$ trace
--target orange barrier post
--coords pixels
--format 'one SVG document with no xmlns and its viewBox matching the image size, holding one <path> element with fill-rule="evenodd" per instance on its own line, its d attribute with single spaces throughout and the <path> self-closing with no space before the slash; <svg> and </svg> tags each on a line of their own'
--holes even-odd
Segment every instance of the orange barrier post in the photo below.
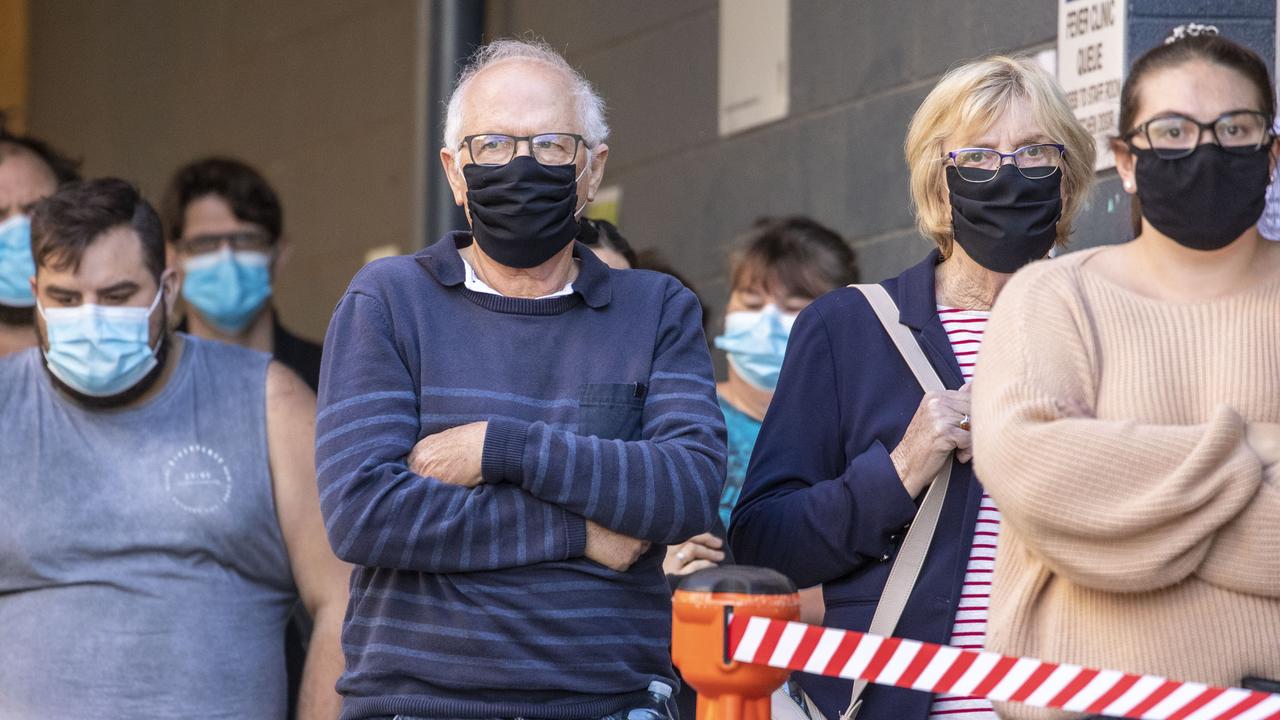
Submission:
<svg viewBox="0 0 1280 720">
<path fill-rule="evenodd" d="M 756 616 L 782 620 L 799 619 L 799 596 L 793 583 L 783 575 L 763 568 L 740 566 L 725 566 L 700 571 L 683 580 L 673 597 L 673 628 L 672 657 L 685 682 L 697 691 L 697 720 L 769 720 L 771 715 L 770 696 L 788 677 L 789 671 L 731 661 L 729 655 L 729 628 L 731 618 Z"/>
</svg>

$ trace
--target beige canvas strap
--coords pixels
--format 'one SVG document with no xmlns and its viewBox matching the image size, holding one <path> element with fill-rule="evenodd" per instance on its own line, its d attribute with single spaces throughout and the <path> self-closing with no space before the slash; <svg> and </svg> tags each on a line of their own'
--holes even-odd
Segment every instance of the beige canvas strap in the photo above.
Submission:
<svg viewBox="0 0 1280 720">
<path fill-rule="evenodd" d="M 918 578 L 934 534 L 948 487 L 953 461 L 950 457 L 932 483 L 898 552 L 872 620 L 868 632 L 880 636 L 892 635 Z M 899 309 L 885 289 L 877 284 L 851 285 L 863 293 L 901 355 L 926 392 L 942 391 L 946 388 L 909 329 L 900 323 Z M 854 720 L 861 706 L 861 697 L 868 684 L 860 679 L 854 683 L 849 705 L 841 715 L 841 720 Z"/>
</svg>

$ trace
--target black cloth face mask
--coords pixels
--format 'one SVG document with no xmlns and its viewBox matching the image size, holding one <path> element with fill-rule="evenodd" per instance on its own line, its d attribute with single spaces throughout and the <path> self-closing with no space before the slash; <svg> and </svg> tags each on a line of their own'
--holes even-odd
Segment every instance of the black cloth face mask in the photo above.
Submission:
<svg viewBox="0 0 1280 720">
<path fill-rule="evenodd" d="M 1270 180 L 1270 146 L 1245 154 L 1229 153 L 1216 144 L 1207 143 L 1199 146 L 1189 155 L 1176 159 L 1161 159 L 1150 149 L 1130 149 L 1136 158 L 1137 193 L 1143 217 L 1158 231 L 1187 248 L 1209 251 L 1226 247 L 1259 221 L 1265 209 L 1266 190 Z"/>
<path fill-rule="evenodd" d="M 579 229 L 576 217 L 577 189 L 574 165 L 546 166 L 529 156 L 516 156 L 504 166 L 469 164 L 461 168 L 468 187 L 467 196 L 473 237 L 487 256 L 508 267 L 527 269 L 543 264 L 572 241 Z"/>
<path fill-rule="evenodd" d="M 1028 179 L 1012 164 L 1002 165 L 990 181 L 978 183 L 963 180 L 954 166 L 947 166 L 946 171 L 955 240 L 976 263 L 993 272 L 1012 273 L 1028 263 L 1045 257 L 1055 242 L 1057 235 L 1057 225 L 1062 213 L 1061 170 L 1043 179 Z"/>
</svg>

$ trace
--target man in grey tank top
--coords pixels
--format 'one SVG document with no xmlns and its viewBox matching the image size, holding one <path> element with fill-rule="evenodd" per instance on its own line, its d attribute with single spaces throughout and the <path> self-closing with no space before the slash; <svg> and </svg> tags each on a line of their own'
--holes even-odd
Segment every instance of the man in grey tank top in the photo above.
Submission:
<svg viewBox="0 0 1280 720">
<path fill-rule="evenodd" d="M 314 396 L 301 380 L 262 353 L 167 331 L 178 282 L 164 262 L 164 243 L 157 214 L 128 182 L 108 178 L 70 185 L 35 207 L 32 224 L 38 347 L 0 359 L 0 522 L 0 718 L 284 718 L 286 695 L 282 634 L 291 604 L 299 595 L 316 621 L 298 710 L 301 718 L 336 718 L 340 707 L 334 684 L 342 668 L 339 634 L 346 601 L 348 568 L 329 550 L 319 510 L 314 467 Z"/>
</svg>

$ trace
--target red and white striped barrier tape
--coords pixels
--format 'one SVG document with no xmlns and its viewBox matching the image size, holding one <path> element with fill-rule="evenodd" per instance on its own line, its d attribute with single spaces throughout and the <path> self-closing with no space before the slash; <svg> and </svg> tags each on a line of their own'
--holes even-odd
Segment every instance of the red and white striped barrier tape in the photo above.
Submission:
<svg viewBox="0 0 1280 720">
<path fill-rule="evenodd" d="M 1031 706 L 1146 720 L 1280 720 L 1280 695 L 1192 682 L 1178 682 L 1155 676 L 1124 673 L 960 649 L 948 646 L 757 617 L 733 616 L 730 627 L 730 657 L 736 661 L 925 691 L 1016 702 Z"/>
</svg>

